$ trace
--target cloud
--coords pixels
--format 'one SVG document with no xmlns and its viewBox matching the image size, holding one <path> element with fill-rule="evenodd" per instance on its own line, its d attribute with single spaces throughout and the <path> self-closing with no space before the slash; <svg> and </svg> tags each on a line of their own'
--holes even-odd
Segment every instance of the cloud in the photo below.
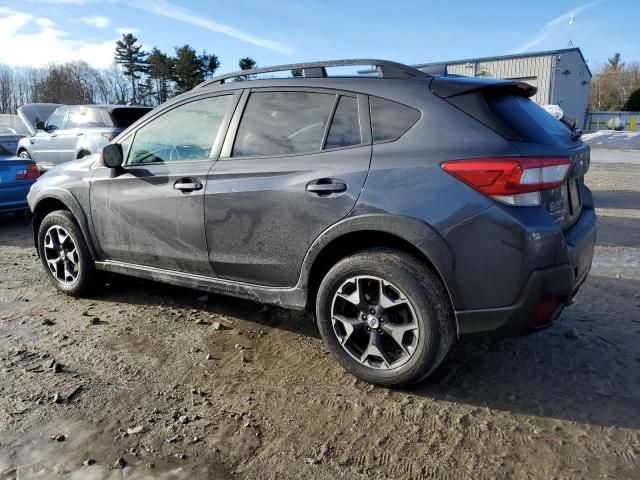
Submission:
<svg viewBox="0 0 640 480">
<path fill-rule="evenodd" d="M 262 38 L 206 18 L 194 12 L 164 0 L 128 0 L 125 5 L 142 10 L 149 13 L 161 16 L 206 29 L 210 31 L 223 34 L 254 45 L 281 53 L 289 54 L 294 53 L 294 49 L 277 41 Z"/>
<path fill-rule="evenodd" d="M 101 16 L 95 15 L 97 16 L 88 16 L 79 18 L 78 20 L 89 25 L 102 29 L 106 28 L 111 25 L 111 21 L 108 17 Z"/>
<path fill-rule="evenodd" d="M 11 65 L 22 65 L 41 66 L 52 62 L 61 63 L 76 60 L 85 60 L 97 67 L 105 67 L 113 63 L 114 47 L 115 38 L 107 41 L 92 41 L 85 38 L 78 40 L 69 38 L 66 33 L 56 27 L 55 22 L 50 19 L 42 17 L 36 17 L 30 14 L 0 7 L 0 63 L 5 63 Z"/>
<path fill-rule="evenodd" d="M 556 32 L 558 27 L 567 25 L 572 15 L 575 16 L 602 3 L 605 0 L 595 0 L 566 12 L 547 22 L 536 35 L 520 46 L 515 51 L 515 53 L 522 53 L 543 42 Z"/>
</svg>

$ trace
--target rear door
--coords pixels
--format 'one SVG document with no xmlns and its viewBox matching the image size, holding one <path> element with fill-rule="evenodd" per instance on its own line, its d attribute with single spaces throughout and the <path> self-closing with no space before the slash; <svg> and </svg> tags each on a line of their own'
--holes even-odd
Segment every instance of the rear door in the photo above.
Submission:
<svg viewBox="0 0 640 480">
<path fill-rule="evenodd" d="M 86 126 L 87 122 L 87 117 L 90 116 L 90 109 L 86 107 L 74 107 L 69 109 L 69 112 L 65 121 L 64 126 L 55 132 L 56 136 L 52 141 L 58 150 L 58 161 L 61 163 L 76 159 L 76 148 L 79 138 L 83 136 L 83 130 Z"/>
<path fill-rule="evenodd" d="M 210 261 L 216 274 L 223 278 L 264 285 L 290 286 L 296 283 L 304 256 L 314 240 L 321 232 L 347 215 L 355 204 L 365 181 L 371 159 L 371 139 L 368 103 L 366 97 L 347 92 L 315 89 L 265 89 L 246 90 L 232 121 L 220 159 L 214 166 L 209 176 L 205 201 L 205 225 Z"/>
</svg>

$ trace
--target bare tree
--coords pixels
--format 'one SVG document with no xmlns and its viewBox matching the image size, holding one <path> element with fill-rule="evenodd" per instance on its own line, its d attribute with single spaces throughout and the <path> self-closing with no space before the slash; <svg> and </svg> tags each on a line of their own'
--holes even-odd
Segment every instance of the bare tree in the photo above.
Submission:
<svg viewBox="0 0 640 480">
<path fill-rule="evenodd" d="M 620 55 L 615 54 L 603 65 L 599 67 L 592 80 L 590 95 L 590 110 L 595 111 L 617 111 L 623 109 L 633 91 L 640 88 L 640 65 L 636 62 L 629 63 L 621 61 Z"/>
</svg>

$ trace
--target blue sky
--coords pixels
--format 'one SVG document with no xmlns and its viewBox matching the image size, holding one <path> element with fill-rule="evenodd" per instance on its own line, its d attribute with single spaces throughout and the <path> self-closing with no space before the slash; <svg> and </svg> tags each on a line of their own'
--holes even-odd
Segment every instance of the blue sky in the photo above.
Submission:
<svg viewBox="0 0 640 480">
<path fill-rule="evenodd" d="M 236 70 L 239 57 L 252 56 L 260 65 L 340 58 L 384 58 L 409 63 L 418 63 L 562 48 L 567 46 L 570 14 L 576 15 L 572 30 L 573 44 L 581 48 L 591 67 L 597 67 L 617 50 L 626 61 L 640 61 L 640 0 L 557 1 L 541 0 L 534 2 L 458 0 L 454 2 L 432 1 L 243 0 L 211 1 L 179 0 L 0 0 L 0 63 L 41 65 L 51 61 L 64 61 L 79 58 L 101 68 L 111 63 L 114 43 L 123 31 L 133 31 L 148 50 L 154 46 L 173 54 L 174 47 L 188 43 L 199 51 L 204 49 L 219 56 L 222 63 L 220 72 Z"/>
</svg>

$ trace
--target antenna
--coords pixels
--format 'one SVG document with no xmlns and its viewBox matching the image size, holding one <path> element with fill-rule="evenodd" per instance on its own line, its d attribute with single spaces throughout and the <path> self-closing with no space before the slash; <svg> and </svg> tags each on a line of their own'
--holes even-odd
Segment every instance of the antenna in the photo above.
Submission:
<svg viewBox="0 0 640 480">
<path fill-rule="evenodd" d="M 568 27 L 568 32 L 569 38 L 567 46 L 569 47 L 573 47 L 574 46 L 572 40 L 572 26 L 575 20 L 575 15 L 571 14 L 569 18 Z"/>
</svg>

